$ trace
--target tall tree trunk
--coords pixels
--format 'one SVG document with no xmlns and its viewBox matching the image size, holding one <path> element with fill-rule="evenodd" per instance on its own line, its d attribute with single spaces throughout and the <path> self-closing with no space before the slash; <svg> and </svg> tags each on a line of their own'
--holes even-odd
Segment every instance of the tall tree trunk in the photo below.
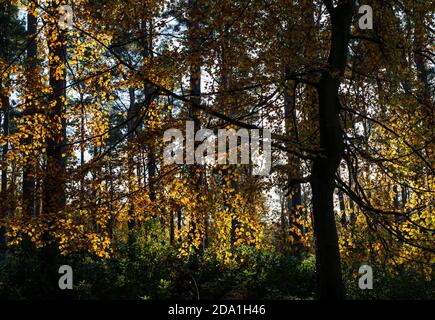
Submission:
<svg viewBox="0 0 435 320">
<path fill-rule="evenodd" d="M 129 107 L 127 113 L 127 120 L 128 118 L 127 127 L 128 134 L 127 137 L 128 153 L 127 174 L 127 178 L 129 182 L 129 186 L 130 192 L 134 192 L 134 186 L 136 179 L 134 179 L 134 157 L 135 151 L 134 142 L 137 130 L 138 123 L 137 122 L 139 117 L 138 114 L 138 107 L 136 103 L 136 96 L 134 88 L 129 88 Z M 130 240 L 133 240 L 131 231 L 134 229 L 135 223 L 133 216 L 135 208 L 134 207 L 134 203 L 130 200 L 129 209 L 129 215 L 130 217 L 128 221 L 129 237 Z"/>
<path fill-rule="evenodd" d="M 300 207 L 302 203 L 301 183 L 293 181 L 294 178 L 301 178 L 301 174 L 300 161 L 294 156 L 289 153 L 287 154 L 288 170 L 287 180 L 291 193 L 287 198 L 288 228 L 285 233 L 285 237 L 291 235 L 296 245 L 291 250 L 299 257 L 302 253 L 302 247 L 300 243 L 300 239 L 299 232 L 303 232 L 303 228 L 297 221 L 298 216 L 299 218 L 301 212 Z M 295 101 L 296 83 L 293 81 L 287 81 L 287 87 L 284 93 L 284 108 L 286 132 L 288 133 L 292 139 L 297 139 L 298 134 L 297 129 L 297 123 L 295 105 Z M 286 74 L 290 71 L 286 69 Z"/>
<path fill-rule="evenodd" d="M 1 85 L 0 88 L 1 99 L 2 107 L 3 119 L 2 128 L 3 134 L 6 138 L 9 134 L 9 125 L 10 107 L 9 98 L 2 90 Z M 2 148 L 2 156 L 3 168 L 1 174 L 1 192 L 6 198 L 7 192 L 7 170 L 6 161 L 7 155 L 9 148 L 8 144 L 4 144 Z"/>
<path fill-rule="evenodd" d="M 3 218 L 7 216 L 9 212 L 9 204 L 7 186 L 8 179 L 7 178 L 7 168 L 6 159 L 8 151 L 8 144 L 4 144 L 2 150 L 2 164 L 3 168 L 1 172 L 1 184 L 0 199 L 2 203 L 0 205 L 0 218 Z M 3 116 L 2 130 L 5 137 L 7 137 L 9 133 L 9 112 L 10 110 L 9 97 L 4 94 L 4 91 L 2 91 L 2 83 L 0 83 L 0 97 L 2 106 Z M 6 230 L 4 226 L 0 226 L 0 246 L 4 246 L 6 243 L 6 238 L 5 236 Z"/>
<path fill-rule="evenodd" d="M 49 83 L 51 90 L 47 115 L 49 120 L 52 125 L 49 129 L 49 136 L 46 141 L 46 165 L 43 180 L 42 193 L 42 214 L 46 217 L 49 228 L 54 224 L 59 214 L 65 209 L 66 203 L 66 195 L 65 191 L 66 185 L 66 123 L 64 115 L 65 111 L 66 89 L 66 47 L 64 31 L 59 28 L 56 20 L 52 20 L 47 26 L 51 36 L 46 39 L 50 56 L 49 63 Z M 49 229 L 44 233 L 43 238 L 45 245 L 40 251 L 40 257 L 42 265 L 41 277 L 45 278 L 45 281 L 50 284 L 43 289 L 47 297 L 56 297 L 62 293 L 58 288 L 58 282 L 57 273 L 59 265 L 55 262 L 59 253 L 56 245 L 52 242 L 53 238 Z M 53 1 L 47 9 L 52 16 L 58 14 L 58 7 L 66 2 L 56 3 Z"/>
<path fill-rule="evenodd" d="M 189 112 L 189 117 L 194 123 L 194 130 L 195 134 L 201 128 L 200 115 L 200 111 L 196 106 L 201 104 L 201 67 L 202 63 L 201 50 L 200 14 L 199 9 L 200 4 L 198 0 L 190 0 L 188 10 L 189 10 L 188 31 L 189 67 L 190 79 L 190 94 L 192 103 L 188 104 Z M 198 207 L 195 214 L 199 215 L 202 211 L 203 216 L 191 216 L 189 236 L 192 241 L 195 236 L 199 224 L 203 224 L 205 228 L 202 243 L 202 248 L 201 252 L 203 252 L 208 245 L 208 215 L 207 210 L 202 210 Z M 203 169 L 199 164 L 193 164 L 191 167 L 190 174 L 195 184 L 196 191 L 200 192 L 201 186 L 204 184 Z M 194 146 L 195 151 L 199 143 L 195 141 Z M 197 204 L 201 203 L 200 196 L 199 194 L 198 197 Z"/>
<path fill-rule="evenodd" d="M 231 51 L 230 34 L 230 29 L 225 25 L 220 32 L 222 33 L 220 47 L 220 91 L 221 91 L 219 104 L 229 118 L 235 118 L 233 103 L 234 103 L 233 97 L 230 92 L 233 85 L 233 73 L 231 69 L 229 56 Z M 231 218 L 230 240 L 232 252 L 234 249 L 234 245 L 237 240 L 236 233 L 236 228 L 240 226 L 235 209 L 233 205 L 232 200 L 236 193 L 238 188 L 237 183 L 229 177 L 230 185 L 226 187 L 232 190 L 232 191 L 225 194 L 224 206 Z M 222 170 L 222 176 L 231 176 L 235 170 L 235 166 L 230 166 Z"/>
<path fill-rule="evenodd" d="M 427 58 L 423 52 L 430 46 L 430 42 L 428 32 L 423 23 L 428 13 L 422 8 L 420 8 L 417 4 L 413 16 L 415 26 L 414 29 L 414 60 L 418 73 L 418 79 L 421 84 L 422 89 L 418 94 L 424 106 L 424 110 L 426 114 L 427 124 L 427 128 L 434 128 L 434 103 L 433 85 L 431 85 L 429 78 L 429 69 L 427 65 Z M 434 155 L 433 148 L 427 147 L 426 146 L 425 151 L 428 159 L 433 159 Z"/>
<path fill-rule="evenodd" d="M 47 38 L 50 56 L 54 57 L 49 61 L 49 83 L 52 91 L 50 101 L 49 118 L 53 124 L 58 124 L 60 128 L 54 128 L 50 131 L 51 135 L 47 140 L 47 144 L 46 153 L 47 161 L 44 185 L 43 210 L 45 214 L 53 215 L 64 209 L 66 203 L 65 190 L 65 174 L 66 164 L 65 160 L 66 152 L 66 122 L 64 116 L 65 109 L 64 102 L 66 98 L 66 48 L 64 32 L 56 26 L 51 26 L 51 38 Z M 57 6 L 52 6 L 51 9 L 54 13 L 57 12 Z"/>
<path fill-rule="evenodd" d="M 34 165 L 35 161 L 34 156 L 32 153 L 26 160 L 24 169 L 23 170 L 23 180 L 22 191 L 23 213 L 25 217 L 32 217 L 35 213 L 35 167 Z M 36 75 L 37 43 L 35 38 L 37 34 L 37 18 L 30 12 L 27 13 L 27 36 L 29 43 L 27 50 L 27 84 L 29 92 L 35 89 L 34 85 L 38 76 Z M 35 107 L 31 101 L 26 105 L 25 116 L 32 116 L 35 112 Z M 28 137 L 24 139 L 23 144 L 30 145 L 33 139 L 30 134 Z"/>
<path fill-rule="evenodd" d="M 146 146 L 147 150 L 146 157 L 147 158 L 146 165 L 146 171 L 148 175 L 148 184 L 150 202 L 155 203 L 156 199 L 156 180 L 158 164 L 158 159 L 156 155 L 159 149 L 156 139 L 149 139 Z M 153 48 L 154 48 L 153 21 L 149 21 L 145 22 L 144 40 L 143 47 L 143 57 L 146 61 L 150 60 L 152 64 L 154 59 Z M 144 105 L 147 111 L 157 96 L 156 88 L 146 81 L 144 84 L 144 91 L 145 101 Z M 157 209 L 153 215 L 153 221 L 159 223 L 160 230 L 164 231 L 165 226 L 163 217 L 157 215 Z M 154 137 L 155 133 L 150 128 L 146 128 L 148 132 L 147 136 Z M 158 234 L 154 235 L 155 240 L 158 238 Z"/>
<path fill-rule="evenodd" d="M 313 162 L 311 180 L 313 203 L 314 230 L 316 241 L 316 259 L 319 295 L 321 299 L 344 299 L 344 289 L 342 281 L 340 257 L 334 209 L 333 198 L 335 186 L 335 176 L 344 152 L 344 143 L 340 124 L 339 113 L 340 106 L 338 94 L 340 83 L 340 79 L 344 74 L 347 59 L 350 29 L 355 1 L 342 1 L 337 7 L 333 7 L 332 1 L 326 1 L 331 18 L 331 41 L 327 69 L 322 72 L 322 76 L 318 86 L 319 106 L 319 123 L 320 145 L 322 152 L 322 156 L 316 158 Z"/>
</svg>

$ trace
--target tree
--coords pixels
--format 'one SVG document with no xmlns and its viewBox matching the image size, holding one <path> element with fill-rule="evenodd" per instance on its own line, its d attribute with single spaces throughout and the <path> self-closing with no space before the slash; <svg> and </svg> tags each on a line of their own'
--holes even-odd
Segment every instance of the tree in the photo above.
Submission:
<svg viewBox="0 0 435 320">
<path fill-rule="evenodd" d="M 0 80 L 0 100 L 2 115 L 2 136 L 7 138 L 12 130 L 12 127 L 10 119 L 12 114 L 12 107 L 10 102 L 13 92 L 12 88 L 13 85 L 11 76 L 16 73 L 17 68 L 21 60 L 19 56 L 20 46 L 24 38 L 24 29 L 22 24 L 18 17 L 18 11 L 16 7 L 7 3 L 1 3 L 0 6 L 0 69 L 1 73 Z M 13 191 L 12 180 L 9 181 L 10 187 L 8 192 L 8 172 L 9 168 L 8 163 L 9 144 L 6 139 L 2 144 L 1 171 L 1 187 L 0 196 L 2 204 L 0 210 L 0 218 L 5 218 L 14 211 L 13 198 L 9 196 L 9 191 Z M 2 225 L 0 228 L 0 246 L 3 247 L 5 240 L 5 229 Z"/>
<path fill-rule="evenodd" d="M 36 8 L 32 6 L 29 6 L 27 14 L 27 39 L 28 43 L 27 50 L 27 85 L 28 93 L 31 94 L 32 90 L 38 87 L 37 80 L 38 82 L 37 53 L 37 46 L 38 26 L 37 17 L 32 13 Z M 23 200 L 23 212 L 28 217 L 32 217 L 35 213 L 35 189 L 36 163 L 31 157 L 25 165 L 23 172 L 23 183 L 22 188 Z M 36 106 L 32 104 L 31 98 L 30 103 L 26 106 L 25 115 L 31 119 L 36 110 Z M 33 136 L 29 135 L 22 142 L 23 145 L 31 145 Z"/>
<path fill-rule="evenodd" d="M 318 86 L 319 104 L 319 123 L 320 147 L 323 155 L 313 161 L 311 184 L 313 195 L 314 230 L 316 239 L 316 258 L 320 295 L 321 299 L 343 299 L 344 295 L 341 274 L 340 256 L 333 205 L 334 183 L 334 177 L 339 166 L 344 152 L 344 143 L 341 131 L 339 114 L 340 110 L 339 95 L 340 78 L 344 75 L 347 59 L 351 25 L 354 6 L 354 1 L 345 1 L 334 7 L 331 1 L 325 1 L 331 20 L 331 41 L 327 67 L 323 72 Z"/>
</svg>

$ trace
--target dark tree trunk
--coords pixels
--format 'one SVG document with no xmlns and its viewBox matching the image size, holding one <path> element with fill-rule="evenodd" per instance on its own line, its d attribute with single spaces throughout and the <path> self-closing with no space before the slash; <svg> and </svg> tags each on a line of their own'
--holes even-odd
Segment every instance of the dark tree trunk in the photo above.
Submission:
<svg viewBox="0 0 435 320">
<path fill-rule="evenodd" d="M 3 92 L 0 92 L 2 105 L 3 119 L 2 128 L 3 134 L 6 138 L 9 134 L 9 126 L 10 108 L 9 97 L 6 96 Z M 3 196 L 7 196 L 7 168 L 5 165 L 1 172 L 1 192 Z M 5 164 L 6 159 L 9 149 L 8 144 L 4 144 L 2 150 L 2 162 Z M 0 86 L 0 91 L 1 91 L 1 87 Z"/>
<path fill-rule="evenodd" d="M 52 130 L 51 137 L 47 139 L 47 146 L 46 150 L 47 164 L 44 182 L 43 213 L 51 215 L 55 214 L 64 209 L 66 203 L 65 190 L 65 172 L 66 164 L 65 160 L 66 152 L 66 124 L 64 116 L 64 102 L 66 95 L 66 57 L 65 38 L 63 32 L 59 31 L 58 38 L 49 43 L 49 51 L 51 55 L 59 57 L 59 61 L 51 60 L 49 66 L 49 82 L 52 92 L 50 102 L 52 105 L 49 112 L 49 117 L 53 123 L 59 123 L 61 127 Z M 56 74 L 57 69 L 63 71 L 62 75 Z M 56 31 L 56 26 L 52 28 Z"/>
<path fill-rule="evenodd" d="M 42 193 L 42 213 L 47 218 L 48 228 L 44 233 L 42 239 L 46 245 L 39 252 L 39 256 L 42 266 L 41 276 L 48 285 L 41 289 L 46 297 L 60 297 L 66 293 L 58 289 L 58 285 L 59 251 L 55 243 L 51 242 L 53 237 L 49 229 L 55 222 L 61 212 L 65 209 L 66 203 L 66 195 L 65 191 L 66 185 L 66 121 L 64 115 L 65 111 L 66 85 L 66 48 L 64 31 L 59 29 L 56 23 L 50 23 L 47 27 L 51 33 L 52 37 L 47 38 L 50 57 L 49 62 L 49 83 L 51 90 L 47 114 L 51 123 L 57 125 L 50 128 L 49 132 L 50 136 L 46 141 L 46 165 L 43 180 Z M 57 14 L 59 4 L 52 4 L 47 10 L 52 14 Z M 57 56 L 59 59 L 52 58 Z"/>
<path fill-rule="evenodd" d="M 129 107 L 127 113 L 127 120 L 128 118 L 127 127 L 127 143 L 129 148 L 128 152 L 129 152 L 128 158 L 127 171 L 128 178 L 130 182 L 132 178 L 134 171 L 134 145 L 135 133 L 137 128 L 138 111 L 136 101 L 136 97 L 134 88 L 129 88 Z M 135 225 L 135 221 L 132 217 L 135 209 L 132 201 L 129 205 L 129 212 L 130 220 L 128 220 L 128 227 L 129 231 L 132 231 Z M 132 240 L 132 234 L 133 233 L 129 232 L 129 239 Z M 133 185 L 130 183 L 130 192 L 132 192 Z"/>
<path fill-rule="evenodd" d="M 22 199 L 23 203 L 23 212 L 26 217 L 32 217 L 35 213 L 35 178 L 34 155 L 31 155 L 26 161 L 23 171 Z M 30 42 L 27 51 L 27 57 L 28 75 L 27 73 L 28 90 L 31 91 L 37 77 L 35 73 L 36 69 L 37 49 L 37 43 L 34 38 L 37 34 L 37 19 L 33 14 L 29 13 L 27 15 L 27 37 Z M 29 116 L 33 115 L 35 111 L 34 106 L 30 101 L 26 107 L 25 114 Z M 30 134 L 23 142 L 23 144 L 27 145 L 31 144 L 33 139 Z"/>
<path fill-rule="evenodd" d="M 177 213 L 177 230 L 180 231 L 181 231 L 182 225 L 182 215 L 181 210 L 178 210 Z"/>
<path fill-rule="evenodd" d="M 1 172 L 1 184 L 0 199 L 2 203 L 0 205 L 0 217 L 3 218 L 7 216 L 9 212 L 9 205 L 7 187 L 7 167 L 5 162 L 8 151 L 8 144 L 5 144 L 2 149 L 2 160 L 4 167 Z M 0 82 L 0 91 L 3 115 L 2 131 L 4 136 L 7 137 L 9 133 L 9 112 L 10 108 L 9 101 L 9 97 L 3 94 Z M 0 247 L 5 247 L 6 241 L 5 232 L 6 234 L 6 229 L 4 226 L 0 226 Z"/>
<path fill-rule="evenodd" d="M 427 57 L 422 53 L 430 44 L 428 32 L 424 25 L 425 16 L 427 16 L 427 12 L 420 10 L 422 9 L 417 8 L 414 13 L 413 17 L 415 25 L 414 36 L 414 45 L 415 49 L 414 54 L 414 60 L 418 73 L 418 79 L 421 84 L 422 88 L 418 95 L 423 103 L 427 121 L 427 128 L 433 128 L 435 124 L 434 121 L 435 119 L 433 115 L 434 97 L 434 89 L 430 82 L 430 71 L 426 61 Z M 433 159 L 434 155 L 434 149 L 426 146 L 425 151 L 428 159 Z"/>
<path fill-rule="evenodd" d="M 344 144 L 340 125 L 339 112 L 340 107 L 338 94 L 340 83 L 340 78 L 344 73 L 348 51 L 350 29 L 355 1 L 343 1 L 336 7 L 332 8 L 332 1 L 328 1 L 331 18 L 331 43 L 327 70 L 323 71 L 318 87 L 319 105 L 319 120 L 320 146 L 322 150 L 322 156 L 316 158 L 313 162 L 311 181 L 313 200 L 314 231 L 316 240 L 316 258 L 319 295 L 321 299 L 344 299 L 344 289 L 342 281 L 340 257 L 333 201 L 335 185 L 335 176 L 344 152 Z"/>
<path fill-rule="evenodd" d="M 194 133 L 201 129 L 200 112 L 199 108 L 196 106 L 201 104 L 201 67 L 202 63 L 201 50 L 201 30 L 199 22 L 200 22 L 200 2 L 197 0 L 190 0 L 188 6 L 189 14 L 188 29 L 188 37 L 189 59 L 190 87 L 191 103 L 187 106 L 189 109 L 189 117 L 194 123 Z M 198 207 L 197 214 L 203 211 L 202 222 L 199 217 L 193 216 L 190 223 L 189 237 L 193 239 L 199 223 L 204 223 L 204 235 L 202 241 L 202 247 L 200 251 L 202 254 L 208 245 L 208 215 L 207 210 L 200 210 Z M 195 187 L 198 192 L 200 192 L 201 186 L 204 184 L 203 169 L 200 165 L 196 164 L 191 166 L 190 175 L 195 183 Z M 195 141 L 194 145 L 195 151 L 200 142 Z M 197 203 L 201 203 L 200 194 Z"/>
<path fill-rule="evenodd" d="M 157 168 L 156 147 L 155 141 L 150 140 L 152 141 L 148 141 L 147 148 L 148 148 L 147 153 L 146 169 L 148 176 L 148 183 L 150 200 L 154 202 L 156 199 L 155 180 L 157 172 Z M 154 56 L 153 55 L 153 30 L 152 21 L 144 22 L 145 29 L 143 32 L 144 36 L 143 49 L 143 55 L 144 59 L 149 59 L 153 60 Z M 155 88 L 145 81 L 144 86 L 144 90 L 145 102 L 144 104 L 146 111 L 156 96 Z"/>
<path fill-rule="evenodd" d="M 169 226 L 170 230 L 170 245 L 173 246 L 174 246 L 175 242 L 175 228 L 174 219 L 174 215 L 173 211 L 171 211 L 170 216 Z"/>
<path fill-rule="evenodd" d="M 287 203 L 288 221 L 284 235 L 285 240 L 289 234 L 293 237 L 294 243 L 292 250 L 296 256 L 301 256 L 303 248 L 300 242 L 299 232 L 303 233 L 303 227 L 297 221 L 297 219 L 300 215 L 300 207 L 302 203 L 301 182 L 294 182 L 294 178 L 301 178 L 300 160 L 288 152 L 287 156 L 288 166 L 289 166 L 288 171 L 287 182 L 290 188 L 291 192 L 287 199 Z M 295 108 L 296 104 L 296 88 L 297 84 L 293 81 L 287 81 L 287 87 L 284 93 L 284 104 L 285 124 L 287 133 L 290 135 L 291 139 L 297 140 L 298 136 L 296 110 Z M 286 67 L 285 73 L 286 75 L 289 71 Z M 286 239 L 284 243 L 288 243 Z"/>
</svg>

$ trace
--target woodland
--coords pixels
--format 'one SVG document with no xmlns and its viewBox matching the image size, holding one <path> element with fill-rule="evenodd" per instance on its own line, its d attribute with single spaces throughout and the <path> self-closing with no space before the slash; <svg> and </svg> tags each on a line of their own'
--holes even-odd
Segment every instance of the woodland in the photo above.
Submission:
<svg viewBox="0 0 435 320">
<path fill-rule="evenodd" d="M 331 300 L 354 299 L 435 299 L 434 131 L 435 79 L 435 1 L 427 0 L 0 0 L 0 299 L 122 299 L 135 300 L 198 299 Z M 271 131 L 271 166 L 269 175 L 253 175 L 253 164 L 198 163 L 168 164 L 164 160 L 165 132 L 173 128 L 185 133 L 187 121 L 198 129 L 266 129 Z M 75 274 L 73 290 L 59 290 L 59 266 L 70 265 Z M 373 271 L 373 289 L 359 288 L 360 266 L 369 265 Z M 371 8 L 361 14 L 360 6 Z"/>
</svg>

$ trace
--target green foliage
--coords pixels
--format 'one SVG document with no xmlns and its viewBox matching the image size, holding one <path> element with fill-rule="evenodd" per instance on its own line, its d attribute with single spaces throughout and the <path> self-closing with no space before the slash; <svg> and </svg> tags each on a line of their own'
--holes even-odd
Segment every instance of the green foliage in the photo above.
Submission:
<svg viewBox="0 0 435 320">
<path fill-rule="evenodd" d="M 209 275 L 205 272 L 201 273 L 202 277 L 201 282 L 204 293 L 208 292 L 211 295 L 206 298 L 213 298 L 213 294 L 220 293 L 214 298 L 239 299 L 291 299 L 296 296 L 305 299 L 314 297 L 315 285 L 315 267 L 312 259 L 300 261 L 293 257 L 280 254 L 273 250 L 262 249 L 246 246 L 241 246 L 236 254 L 244 256 L 243 262 L 223 266 L 218 269 L 217 274 L 213 274 Z M 213 270 L 210 265 L 219 266 L 218 261 L 212 264 L 213 260 L 209 258 L 207 271 Z"/>
<path fill-rule="evenodd" d="M 14 59 L 16 59 L 16 55 L 20 52 L 24 37 L 25 37 L 25 31 L 23 22 L 19 20 L 18 16 L 18 12 L 17 8 L 8 4 L 0 4 L 0 59 L 10 62 Z"/>
<path fill-rule="evenodd" d="M 351 268 L 347 266 L 344 269 L 343 275 L 349 299 L 366 300 L 376 299 L 387 300 L 410 300 L 414 299 L 431 300 L 435 300 L 435 281 L 426 279 L 422 275 L 418 270 L 400 267 L 393 271 L 389 271 L 385 268 L 381 266 L 373 266 L 373 290 L 361 290 L 358 286 L 358 268 Z"/>
<path fill-rule="evenodd" d="M 316 287 L 315 259 L 311 257 L 300 259 L 268 249 L 258 249 L 247 246 L 240 246 L 234 253 L 243 257 L 243 261 L 224 264 L 208 253 L 194 253 L 180 259 L 175 248 L 158 241 L 143 229 L 118 249 L 116 254 L 110 259 L 103 259 L 85 254 L 74 254 L 66 258 L 58 256 L 54 263 L 71 265 L 74 271 L 74 290 L 68 294 L 75 299 L 118 299 L 141 300 L 170 299 L 263 299 L 286 300 L 314 299 Z M 359 290 L 358 285 L 358 268 L 344 264 L 343 271 L 348 299 L 434 299 L 434 282 L 426 282 L 416 270 L 396 270 L 399 275 L 378 267 L 374 268 L 374 290 Z M 50 298 L 47 281 L 42 275 L 43 263 L 37 251 L 22 247 L 10 251 L 0 261 L 0 299 L 26 299 L 38 297 Z"/>
</svg>

